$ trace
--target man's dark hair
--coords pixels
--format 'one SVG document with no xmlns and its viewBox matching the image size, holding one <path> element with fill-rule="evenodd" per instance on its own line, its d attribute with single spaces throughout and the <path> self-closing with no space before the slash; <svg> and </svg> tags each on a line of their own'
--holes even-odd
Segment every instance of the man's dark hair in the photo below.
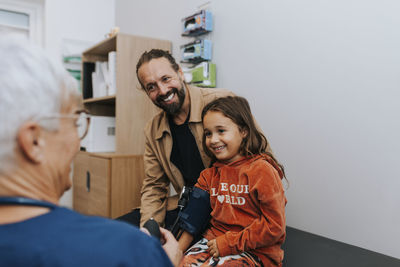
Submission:
<svg viewBox="0 0 400 267">
<path fill-rule="evenodd" d="M 152 49 L 152 50 L 144 52 L 139 59 L 137 64 L 136 67 L 136 71 L 137 77 L 143 89 L 144 87 L 140 80 L 138 76 L 138 71 L 139 69 L 143 64 L 155 59 L 164 57 L 165 58 L 170 62 L 171 66 L 176 73 L 179 69 L 179 65 L 177 64 L 175 60 L 169 52 L 165 50 L 157 49 Z"/>
</svg>

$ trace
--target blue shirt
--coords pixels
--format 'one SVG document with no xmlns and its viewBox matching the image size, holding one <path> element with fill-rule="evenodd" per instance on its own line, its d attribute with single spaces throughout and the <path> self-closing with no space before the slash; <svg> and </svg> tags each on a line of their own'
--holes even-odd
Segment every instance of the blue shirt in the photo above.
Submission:
<svg viewBox="0 0 400 267">
<path fill-rule="evenodd" d="M 108 266 L 173 266 L 162 248 L 158 240 L 146 235 L 136 228 L 128 224 L 98 217 L 85 216 L 65 208 L 57 207 L 46 214 L 16 223 L 0 225 L 0 266 Z"/>
</svg>

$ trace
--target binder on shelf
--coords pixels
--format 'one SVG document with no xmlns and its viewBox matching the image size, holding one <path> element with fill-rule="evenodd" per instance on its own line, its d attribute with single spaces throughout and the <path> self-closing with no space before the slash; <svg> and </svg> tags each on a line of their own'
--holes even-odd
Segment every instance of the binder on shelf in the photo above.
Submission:
<svg viewBox="0 0 400 267">
<path fill-rule="evenodd" d="M 83 65 L 83 70 L 82 85 L 83 91 L 82 89 L 83 99 L 93 98 L 92 78 L 92 74 L 95 70 L 95 63 L 89 62 L 84 62 Z"/>
<path fill-rule="evenodd" d="M 116 93 L 116 51 L 112 51 L 108 53 L 108 66 L 109 78 L 108 91 L 108 95 L 115 95 Z"/>
<path fill-rule="evenodd" d="M 203 62 L 199 64 L 192 68 L 188 68 L 184 70 L 185 80 L 187 82 L 195 85 L 199 87 L 216 87 L 216 66 L 214 63 L 208 62 Z"/>
<path fill-rule="evenodd" d="M 97 61 L 95 63 L 95 70 L 92 74 L 92 80 L 93 96 L 94 98 L 108 96 L 116 94 L 116 55 L 114 50 L 108 54 L 109 61 L 103 61 L 105 62 Z"/>
<path fill-rule="evenodd" d="M 183 29 L 182 36 L 195 36 L 210 32 L 212 31 L 212 14 L 210 11 L 204 10 L 199 11 L 199 12 L 187 17 L 183 19 L 182 18 Z"/>
<path fill-rule="evenodd" d="M 107 95 L 107 86 L 106 82 L 107 68 L 107 62 L 101 62 L 97 61 L 96 63 L 95 61 L 95 70 L 92 74 L 92 82 L 93 94 L 93 98 L 103 97 Z"/>
<path fill-rule="evenodd" d="M 203 39 L 199 39 L 195 41 L 181 46 L 181 53 L 182 53 L 181 57 L 183 61 L 183 62 L 187 62 L 196 63 L 203 61 L 211 60 L 212 56 L 212 41 Z"/>
</svg>

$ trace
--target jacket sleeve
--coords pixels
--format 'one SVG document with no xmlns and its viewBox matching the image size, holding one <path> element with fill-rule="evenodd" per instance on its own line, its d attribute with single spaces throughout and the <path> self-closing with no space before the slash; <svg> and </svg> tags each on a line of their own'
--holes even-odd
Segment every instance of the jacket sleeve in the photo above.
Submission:
<svg viewBox="0 0 400 267">
<path fill-rule="evenodd" d="M 148 220 L 153 217 L 161 226 L 163 226 L 166 212 L 169 183 L 170 183 L 157 157 L 156 156 L 153 148 L 148 140 L 149 137 L 146 134 L 146 139 L 144 157 L 145 176 L 143 182 L 141 193 L 141 216 L 140 225 L 142 226 Z"/>
<path fill-rule="evenodd" d="M 250 191 L 251 197 L 254 203 L 258 203 L 261 215 L 240 232 L 236 232 L 228 231 L 223 235 L 216 238 L 219 252 L 221 256 L 240 253 L 258 248 L 272 245 L 279 241 L 285 234 L 285 212 L 286 198 L 285 198 L 281 179 L 278 173 L 269 163 L 262 161 L 262 164 L 255 166 L 252 170 L 247 173 L 250 183 Z"/>
<path fill-rule="evenodd" d="M 194 185 L 197 187 L 209 193 L 210 189 L 210 178 L 212 175 L 214 168 L 210 167 L 212 168 L 207 168 L 203 170 L 200 174 L 196 184 Z"/>
</svg>

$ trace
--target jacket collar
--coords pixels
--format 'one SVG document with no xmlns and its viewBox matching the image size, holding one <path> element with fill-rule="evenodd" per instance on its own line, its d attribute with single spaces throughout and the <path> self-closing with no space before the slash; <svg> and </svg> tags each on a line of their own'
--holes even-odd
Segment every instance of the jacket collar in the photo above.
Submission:
<svg viewBox="0 0 400 267">
<path fill-rule="evenodd" d="M 189 122 L 201 122 L 201 116 L 202 110 L 204 106 L 204 102 L 200 88 L 187 85 L 188 91 L 189 91 L 191 107 L 190 105 L 190 115 Z"/>
<path fill-rule="evenodd" d="M 191 86 L 187 84 L 185 84 L 187 90 L 189 94 L 190 100 L 190 115 L 189 122 L 201 122 L 201 114 L 204 103 L 202 96 L 201 98 L 201 93 L 200 88 Z M 158 139 L 162 138 L 162 137 L 165 131 L 166 132 L 170 134 L 170 130 L 167 113 L 165 111 L 161 111 L 160 117 L 160 122 L 157 129 L 155 138 Z"/>
</svg>

